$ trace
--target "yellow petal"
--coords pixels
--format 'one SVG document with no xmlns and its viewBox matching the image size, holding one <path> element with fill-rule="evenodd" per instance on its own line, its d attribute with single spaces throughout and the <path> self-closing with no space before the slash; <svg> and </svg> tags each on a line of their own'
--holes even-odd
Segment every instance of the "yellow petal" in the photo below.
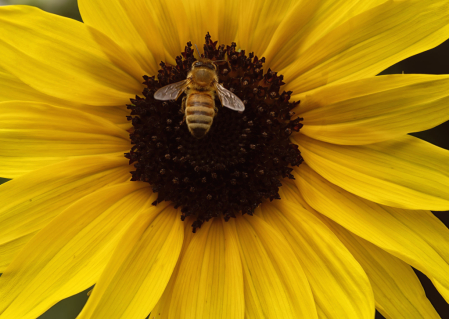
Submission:
<svg viewBox="0 0 449 319">
<path fill-rule="evenodd" d="M 279 189 L 279 192 L 281 199 L 286 199 L 291 202 L 295 203 L 300 204 L 307 209 L 309 208 L 304 205 L 306 201 L 301 201 L 301 195 L 298 190 L 294 180 L 287 179 L 283 179 L 282 181 L 282 185 Z"/>
<path fill-rule="evenodd" d="M 445 299 L 449 301 L 449 230 L 429 211 L 406 210 L 380 205 L 354 195 L 330 183 L 304 164 L 294 175 L 299 189 L 307 203 L 319 212 L 342 226 L 348 230 L 388 252 L 419 270 L 428 276 Z"/>
<path fill-rule="evenodd" d="M 383 314 L 386 318 L 402 318 L 407 319 L 411 318 L 434 319 L 440 318 L 431 304 L 426 297 L 419 281 L 409 265 L 374 245 L 346 230 L 328 218 L 317 212 L 307 204 L 301 196 L 296 185 L 284 180 L 283 186 L 280 190 L 281 198 L 293 201 L 306 208 L 308 211 L 313 213 L 328 226 L 362 266 L 368 275 L 374 294 L 377 310 Z M 318 308 L 319 317 L 325 318 L 326 314 L 320 315 L 320 308 Z"/>
<path fill-rule="evenodd" d="M 0 318 L 35 318 L 44 312 L 57 302 L 81 291 L 93 285 L 98 279 L 122 235 L 141 208 L 149 207 L 157 195 L 150 196 L 151 192 L 147 183 L 127 182 L 105 188 L 86 196 L 69 207 L 53 220 L 35 236 L 29 242 L 3 273 L 0 279 L 0 314 Z"/>
<path fill-rule="evenodd" d="M 170 207 L 164 210 L 169 204 L 165 203 L 140 214 L 132 223 L 118 244 L 111 259 L 95 287 L 85 307 L 78 319 L 93 318 L 145 318 L 161 296 L 169 280 L 177 261 L 182 245 L 184 233 L 184 225 L 180 218 L 179 211 Z"/>
<path fill-rule="evenodd" d="M 288 84 L 284 89 L 299 93 L 311 90 L 329 83 L 354 80 L 373 76 L 390 66 L 408 57 L 437 46 L 447 39 L 449 35 L 449 3 L 445 0 L 406 0 L 402 1 L 389 1 L 357 15 L 334 29 L 295 58 L 295 62 L 278 71 L 283 74 Z"/>
<path fill-rule="evenodd" d="M 123 124 L 128 122 L 126 117 L 130 113 L 126 108 L 125 104 L 118 106 L 105 106 L 99 105 L 95 106 L 89 105 L 85 105 L 66 100 L 60 99 L 40 92 L 23 82 L 15 76 L 3 70 L 0 70 L 0 86 L 3 90 L 0 90 L 0 102 L 13 101 L 30 101 L 39 102 L 71 108 L 72 108 L 98 116 L 117 124 L 121 123 Z"/>
<path fill-rule="evenodd" d="M 317 212 L 306 203 L 297 189 L 296 185 L 284 180 L 280 193 L 282 199 L 286 199 L 298 203 L 319 218 L 334 232 L 360 264 L 363 268 L 368 276 L 373 290 L 377 310 L 383 314 L 386 318 L 400 318 L 407 319 L 411 318 L 434 319 L 440 318 L 427 298 L 417 277 L 409 265 L 374 245 L 346 230 L 328 218 Z M 326 314 L 320 315 L 320 309 L 318 306 L 318 311 L 319 317 L 326 318 Z"/>
<path fill-rule="evenodd" d="M 272 26 L 275 30 L 268 46 L 262 56 L 266 57 L 267 61 L 267 65 L 275 70 L 279 70 L 286 67 L 296 60 L 301 53 L 317 42 L 325 35 L 343 23 L 357 15 L 374 7 L 386 1 L 387 0 L 366 0 L 362 1 L 354 0 L 323 0 L 319 1 L 297 1 L 294 7 L 289 10 L 284 18 L 278 24 Z M 265 20 L 270 21 L 271 16 Z"/>
<path fill-rule="evenodd" d="M 101 31 L 110 37 L 135 59 L 150 76 L 157 73 L 159 62 L 164 61 L 175 65 L 175 58 L 183 51 L 187 42 L 193 40 L 189 35 L 191 29 L 190 25 L 196 22 L 188 18 L 182 0 L 150 1 L 139 0 L 133 1 L 121 0 L 99 1 L 79 0 L 80 12 L 85 23 Z M 204 43 L 204 36 L 207 30 L 202 35 L 200 44 Z"/>
<path fill-rule="evenodd" d="M 367 276 L 360 265 L 330 229 L 313 214 L 299 204 L 282 199 L 261 205 L 264 217 L 268 224 L 273 225 L 286 239 L 292 247 L 306 274 L 317 306 L 328 319 L 350 318 L 369 319 L 373 318 L 375 310 L 373 293 Z"/>
<path fill-rule="evenodd" d="M 147 1 L 138 0 L 136 1 L 124 1 L 118 0 L 98 1 L 80 0 L 78 3 L 80 12 L 84 23 L 102 32 L 111 38 L 130 54 L 139 64 L 148 75 L 157 75 L 158 65 L 164 58 L 164 47 L 162 43 L 160 34 L 154 19 L 150 18 L 151 14 Z"/>
<path fill-rule="evenodd" d="M 173 291 L 179 271 L 181 263 L 189 245 L 191 240 L 193 239 L 195 235 L 192 231 L 191 225 L 194 221 L 194 219 L 187 217 L 184 222 L 184 233 L 183 246 L 179 256 L 178 261 L 169 282 L 166 287 L 163 294 L 156 305 L 151 312 L 151 319 L 168 319 L 172 297 L 173 297 Z"/>
<path fill-rule="evenodd" d="M 422 82 L 425 86 L 426 81 L 433 81 L 440 79 L 437 83 L 444 83 L 446 80 L 446 75 L 409 74 L 392 74 L 373 77 L 342 83 L 334 83 L 319 88 L 313 91 L 297 95 L 301 101 L 300 105 L 293 110 L 300 115 L 317 111 L 316 109 L 330 105 L 342 103 L 347 100 L 364 98 L 366 95 L 377 96 L 385 92 L 400 90 L 404 87 L 412 86 Z M 405 92 L 411 94 L 411 92 Z"/>
<path fill-rule="evenodd" d="M 377 308 L 386 318 L 411 319 L 409 318 L 424 319 L 439 319 L 439 316 L 426 296 L 420 282 L 411 267 L 404 262 L 365 240 L 346 230 L 334 222 L 322 216 L 325 222 L 345 245 L 366 271 L 372 285 Z"/>
<path fill-rule="evenodd" d="M 162 41 L 162 43 L 155 45 L 162 45 L 165 50 L 165 59 L 168 63 L 175 64 L 175 57 L 180 55 L 184 50 L 187 43 L 191 39 L 190 34 L 192 28 L 191 25 L 192 21 L 188 19 L 184 5 L 182 0 L 166 0 L 164 1 L 146 1 L 147 5 L 149 6 L 150 18 L 154 20 L 159 31 Z M 127 0 L 122 0 L 120 1 L 124 2 Z"/>
<path fill-rule="evenodd" d="M 15 100 L 24 101 L 35 101 L 51 103 L 56 104 L 61 104 L 63 100 L 50 96 L 38 91 L 30 86 L 21 81 L 20 79 L 6 71 L 0 69 L 0 86 L 3 88 L 0 91 L 0 102 Z"/>
<path fill-rule="evenodd" d="M 24 6 L 6 6 L 0 8 L 0 49 L 2 53 L 1 66 L 30 86 L 48 95 L 81 103 L 93 105 L 120 105 L 128 103 L 129 98 L 142 92 L 141 76 L 145 74 L 134 60 L 125 53 L 118 45 L 98 31 L 74 20 L 47 13 L 32 7 Z"/>
<path fill-rule="evenodd" d="M 237 236 L 231 226 L 220 218 L 215 219 L 203 225 L 197 232 L 190 243 L 185 255 L 182 260 L 173 291 L 173 295 L 170 308 L 169 318 L 202 318 L 221 319 L 244 318 L 244 297 L 242 268 L 237 241 Z"/>
<path fill-rule="evenodd" d="M 412 132 L 427 130 L 449 120 L 449 76 L 429 75 L 388 75 L 386 76 L 379 76 L 352 82 L 327 86 L 317 92 L 311 94 L 310 99 L 315 102 L 314 109 L 299 115 L 304 118 L 301 133 L 318 140 L 336 144 L 349 145 L 355 145 L 375 143 L 394 138 Z M 330 96 L 331 92 L 345 92 L 346 98 L 338 102 L 330 102 L 336 98 Z"/>
<path fill-rule="evenodd" d="M 1 260 L 5 267 L 20 250 L 29 238 L 45 226 L 68 206 L 79 199 L 105 186 L 124 182 L 130 179 L 130 170 L 127 159 L 118 157 L 94 156 L 75 159 L 48 166 L 7 182 L 0 186 L 0 202 L 3 203 L 0 209 L 0 254 L 9 254 L 8 260 Z M 7 251 L 13 248 L 13 252 Z M 3 267 L 0 271 L 3 272 Z"/>
<path fill-rule="evenodd" d="M 449 151 L 443 149 L 414 137 L 406 135 L 389 141 L 373 144 L 358 146 L 343 146 L 321 142 L 302 135 L 296 135 L 291 139 L 297 143 L 307 164 L 326 179 L 348 191 L 362 197 L 380 204 L 409 209 L 449 210 Z"/>
<path fill-rule="evenodd" d="M 187 16 L 187 24 L 190 30 L 190 39 L 193 44 L 197 44 L 200 50 L 204 43 L 206 33 L 209 32 L 213 41 L 219 41 L 217 45 L 224 44 L 229 45 L 235 41 L 238 27 L 239 20 L 238 18 L 241 7 L 241 2 L 234 0 L 218 0 L 214 1 L 204 0 L 183 0 Z"/>
<path fill-rule="evenodd" d="M 31 233 L 23 236 L 13 240 L 0 244 L 0 272 L 3 272 L 10 263 L 20 251 L 27 242 L 34 236 L 36 232 Z"/>
<path fill-rule="evenodd" d="M 293 318 L 318 318 L 314 300 L 307 278 L 289 243 L 285 240 L 279 232 L 256 215 L 247 217 L 239 217 L 235 222 L 232 218 L 229 222 L 235 225 L 239 241 L 239 246 L 243 268 L 245 300 L 245 314 L 247 318 Z"/>
<path fill-rule="evenodd" d="M 76 156 L 97 155 L 115 153 L 122 154 L 130 149 L 129 134 L 112 123 L 103 119 L 80 111 L 34 102 L 13 101 L 0 103 L 0 141 L 2 145 L 0 152 L 0 176 L 8 178 L 15 178 L 38 168 Z"/>
<path fill-rule="evenodd" d="M 281 22 L 285 17 L 295 2 L 291 0 L 279 0 L 277 1 L 263 0 L 257 1 L 242 1 L 238 12 L 239 26 L 237 38 L 237 45 L 248 53 L 253 52 L 260 57 L 268 46 L 274 33 Z M 231 17 L 235 19 L 237 17 Z"/>
<path fill-rule="evenodd" d="M 55 164 L 62 161 L 69 159 L 68 157 L 64 158 L 65 157 L 6 157 L 3 155 L 0 162 L 0 175 L 3 178 L 14 179 L 28 173 L 46 166 Z"/>
</svg>

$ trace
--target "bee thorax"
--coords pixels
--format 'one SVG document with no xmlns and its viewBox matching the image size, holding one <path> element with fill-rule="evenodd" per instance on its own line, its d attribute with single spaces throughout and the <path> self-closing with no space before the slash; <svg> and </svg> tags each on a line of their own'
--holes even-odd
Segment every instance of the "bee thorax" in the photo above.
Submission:
<svg viewBox="0 0 449 319">
<path fill-rule="evenodd" d="M 193 78 L 194 83 L 195 83 L 201 86 L 206 86 L 210 85 L 213 81 L 215 79 L 216 75 L 215 71 L 208 69 L 199 69 L 192 72 Z"/>
</svg>

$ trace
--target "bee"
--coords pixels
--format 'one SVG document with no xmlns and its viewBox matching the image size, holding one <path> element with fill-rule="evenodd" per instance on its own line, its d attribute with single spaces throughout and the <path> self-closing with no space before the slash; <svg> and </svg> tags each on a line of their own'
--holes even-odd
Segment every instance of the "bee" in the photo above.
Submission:
<svg viewBox="0 0 449 319">
<path fill-rule="evenodd" d="M 214 118 L 219 109 L 215 106 L 215 93 L 219 98 L 222 105 L 236 111 L 244 111 L 245 107 L 243 102 L 234 94 L 225 88 L 218 82 L 217 67 L 212 60 L 201 57 L 191 65 L 192 67 L 185 80 L 164 86 L 155 92 L 154 98 L 158 100 L 176 100 L 184 91 L 186 94 L 182 101 L 181 111 L 185 114 L 184 118 L 188 128 L 193 137 L 199 139 L 205 136 L 210 129 Z"/>
</svg>

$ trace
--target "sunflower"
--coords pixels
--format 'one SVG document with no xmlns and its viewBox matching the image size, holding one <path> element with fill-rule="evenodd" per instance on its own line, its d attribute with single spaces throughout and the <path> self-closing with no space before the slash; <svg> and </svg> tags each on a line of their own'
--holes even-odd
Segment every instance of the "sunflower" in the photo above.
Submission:
<svg viewBox="0 0 449 319">
<path fill-rule="evenodd" d="M 132 0 L 78 0 L 84 24 L 26 6 L 0 7 L 0 125 L 1 147 L 0 176 L 13 179 L 0 186 L 0 272 L 0 319 L 35 319 L 59 301 L 96 285 L 78 318 L 161 318 L 373 318 L 376 309 L 388 318 L 440 318 L 428 300 L 411 266 L 427 275 L 444 298 L 449 301 L 449 230 L 428 210 L 449 210 L 449 152 L 407 134 L 427 130 L 448 120 L 449 75 L 374 75 L 403 59 L 439 45 L 449 37 L 449 4 L 447 0 L 274 1 Z M 192 44 L 199 44 L 203 58 L 211 59 L 224 88 L 242 100 L 246 108 L 242 113 L 222 107 L 217 97 L 214 102 L 218 109 L 209 132 L 201 140 L 192 137 L 183 118 L 182 99 L 162 101 L 153 98 L 159 88 L 185 80 L 198 56 Z"/>
</svg>

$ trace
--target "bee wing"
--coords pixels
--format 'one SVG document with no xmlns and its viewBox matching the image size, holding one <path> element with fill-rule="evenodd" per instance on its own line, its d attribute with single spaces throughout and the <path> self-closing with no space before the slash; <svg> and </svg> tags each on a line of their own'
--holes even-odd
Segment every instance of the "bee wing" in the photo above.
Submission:
<svg viewBox="0 0 449 319">
<path fill-rule="evenodd" d="M 220 84 L 217 82 L 215 82 L 214 85 L 218 96 L 221 102 L 222 106 L 227 107 L 233 110 L 238 111 L 244 111 L 245 107 L 243 102 L 234 94 L 225 88 Z"/>
<path fill-rule="evenodd" d="M 175 100 L 181 95 L 191 82 L 190 78 L 185 80 L 181 81 L 167 85 L 157 90 L 154 95 L 154 98 L 158 100 Z"/>
</svg>

